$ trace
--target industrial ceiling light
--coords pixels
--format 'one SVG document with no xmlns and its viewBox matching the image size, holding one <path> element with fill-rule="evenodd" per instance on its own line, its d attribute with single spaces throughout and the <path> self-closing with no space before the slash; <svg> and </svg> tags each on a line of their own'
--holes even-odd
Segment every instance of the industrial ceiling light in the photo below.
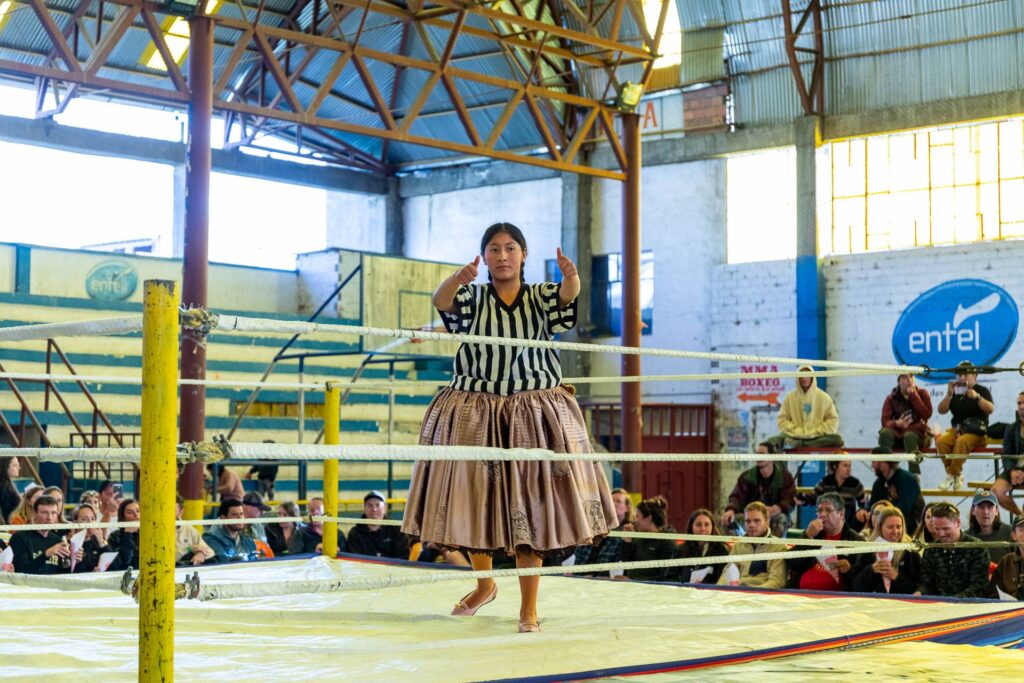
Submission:
<svg viewBox="0 0 1024 683">
<path fill-rule="evenodd" d="M 644 88 L 642 84 L 633 82 L 624 82 L 620 88 L 614 107 L 620 111 L 629 113 L 635 111 L 643 95 Z"/>
<path fill-rule="evenodd" d="M 201 0 L 164 0 L 163 6 L 165 11 L 170 14 L 190 19 L 198 14 L 202 6 Z"/>
</svg>

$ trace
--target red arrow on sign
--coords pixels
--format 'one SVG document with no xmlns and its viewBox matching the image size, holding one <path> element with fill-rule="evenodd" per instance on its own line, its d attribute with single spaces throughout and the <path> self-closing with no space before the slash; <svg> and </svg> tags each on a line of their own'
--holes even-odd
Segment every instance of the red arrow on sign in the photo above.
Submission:
<svg viewBox="0 0 1024 683">
<path fill-rule="evenodd" d="M 753 401 L 764 401 L 772 405 L 778 404 L 778 400 L 779 392 L 772 392 L 774 393 L 762 394 L 749 394 L 745 393 L 738 395 L 739 400 L 744 402 Z"/>
</svg>

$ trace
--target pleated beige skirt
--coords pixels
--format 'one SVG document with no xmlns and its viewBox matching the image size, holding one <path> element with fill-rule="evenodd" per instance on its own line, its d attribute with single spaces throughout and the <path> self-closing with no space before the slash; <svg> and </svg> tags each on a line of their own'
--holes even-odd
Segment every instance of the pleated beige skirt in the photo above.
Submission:
<svg viewBox="0 0 1024 683">
<path fill-rule="evenodd" d="M 478 552 L 504 551 L 510 554 L 524 548 L 540 554 L 563 548 L 593 543 L 618 524 L 605 473 L 599 463 L 584 460 L 567 462 L 468 461 L 418 461 L 414 465 L 402 530 L 426 542 Z M 583 458 L 592 451 L 583 416 L 571 392 L 562 386 L 552 389 L 520 392 L 509 396 L 444 388 L 431 402 L 421 428 L 420 443 L 426 445 L 484 446 L 510 448 L 544 448 L 561 453 L 579 453 Z"/>
</svg>

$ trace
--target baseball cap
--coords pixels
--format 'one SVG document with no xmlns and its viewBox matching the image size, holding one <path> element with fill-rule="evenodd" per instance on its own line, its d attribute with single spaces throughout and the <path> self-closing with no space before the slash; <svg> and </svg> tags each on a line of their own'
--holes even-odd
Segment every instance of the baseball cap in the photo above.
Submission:
<svg viewBox="0 0 1024 683">
<path fill-rule="evenodd" d="M 1024 526 L 1024 514 L 1015 518 L 1012 523 L 1011 529 L 1016 529 Z"/>
<path fill-rule="evenodd" d="M 265 504 L 260 493 L 251 491 L 243 495 L 242 504 L 259 508 L 262 511 L 267 511 L 271 510 L 271 507 Z"/>
<path fill-rule="evenodd" d="M 381 492 L 377 490 L 372 490 L 364 496 L 364 503 L 371 498 L 377 498 L 386 503 L 387 499 L 385 495 Z"/>
<path fill-rule="evenodd" d="M 993 505 L 998 505 L 998 498 L 989 490 L 978 490 L 974 495 L 972 502 L 972 506 L 976 506 L 982 503 L 989 503 Z"/>
<path fill-rule="evenodd" d="M 968 360 L 964 360 L 959 362 L 956 366 L 957 372 L 958 375 L 963 374 L 976 374 L 976 371 L 970 370 L 970 368 L 975 368 L 974 363 Z"/>
</svg>

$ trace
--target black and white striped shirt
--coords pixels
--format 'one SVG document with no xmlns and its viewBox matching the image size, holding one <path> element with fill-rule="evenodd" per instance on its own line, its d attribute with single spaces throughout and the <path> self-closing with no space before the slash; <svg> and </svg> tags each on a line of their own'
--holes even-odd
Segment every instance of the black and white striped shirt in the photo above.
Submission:
<svg viewBox="0 0 1024 683">
<path fill-rule="evenodd" d="M 558 283 L 546 282 L 538 284 L 523 284 L 514 302 L 510 306 L 503 303 L 492 285 L 464 285 L 456 292 L 454 313 L 439 312 L 447 330 L 454 334 L 469 334 L 538 340 L 551 340 L 555 334 L 570 330 L 576 323 L 576 300 L 564 309 L 560 308 Z M 550 349 L 512 347 L 470 343 L 462 343 L 455 357 L 453 377 L 449 385 L 456 389 L 510 395 L 520 391 L 554 388 L 561 383 L 561 369 L 557 353 Z"/>
</svg>

